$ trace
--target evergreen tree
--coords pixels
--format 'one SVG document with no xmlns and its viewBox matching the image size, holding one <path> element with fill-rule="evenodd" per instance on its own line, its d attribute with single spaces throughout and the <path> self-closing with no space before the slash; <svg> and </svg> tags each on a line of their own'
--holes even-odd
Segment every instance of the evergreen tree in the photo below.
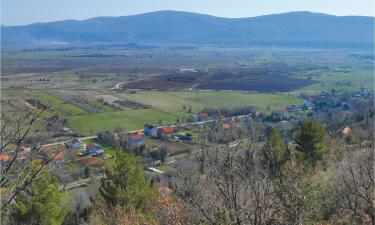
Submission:
<svg viewBox="0 0 375 225">
<path fill-rule="evenodd" d="M 62 198 L 62 194 L 60 193 L 59 186 L 55 178 L 47 170 L 41 171 L 40 177 L 28 188 L 16 198 L 15 203 L 10 210 L 10 223 L 14 224 L 41 225 L 61 225 L 65 216 L 69 211 L 69 207 L 61 205 Z"/>
<path fill-rule="evenodd" d="M 323 155 L 327 152 L 326 143 L 327 134 L 324 126 L 321 122 L 314 120 L 309 119 L 304 121 L 303 122 L 300 130 L 295 137 L 295 141 L 297 145 L 296 150 L 301 153 L 304 159 L 314 167 L 315 167 L 317 161 L 321 160 Z"/>
<path fill-rule="evenodd" d="M 145 177 L 143 169 L 140 163 L 140 159 L 139 158 L 123 152 L 117 151 L 116 154 L 114 165 L 106 169 L 106 177 L 102 179 L 100 190 L 100 194 L 108 205 L 112 207 L 118 206 L 122 206 L 142 211 L 146 208 L 147 203 L 154 195 L 156 190 L 153 186 L 149 184 Z"/>
<path fill-rule="evenodd" d="M 272 175 L 275 175 L 285 160 L 286 153 L 285 152 L 285 146 L 279 130 L 274 128 L 273 128 L 269 137 L 262 149 L 262 156 L 263 164 L 265 164 L 268 168 Z"/>
</svg>

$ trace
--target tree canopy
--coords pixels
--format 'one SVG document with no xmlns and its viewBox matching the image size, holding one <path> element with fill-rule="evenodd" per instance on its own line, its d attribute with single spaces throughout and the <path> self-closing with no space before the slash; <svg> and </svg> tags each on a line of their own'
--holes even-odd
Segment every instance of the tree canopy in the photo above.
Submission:
<svg viewBox="0 0 375 225">
<path fill-rule="evenodd" d="M 17 196 L 15 202 L 10 209 L 10 222 L 15 224 L 40 225 L 61 225 L 65 216 L 69 211 L 69 207 L 61 204 L 63 197 L 59 190 L 59 186 L 55 178 L 45 169 L 40 174 L 39 178 L 34 181 L 26 190 Z"/>
<path fill-rule="evenodd" d="M 317 161 L 321 160 L 323 155 L 327 152 L 326 144 L 327 134 L 325 126 L 321 122 L 309 119 L 302 122 L 301 128 L 295 137 L 295 141 L 297 145 L 296 150 L 302 154 L 304 159 L 308 162 L 314 167 L 316 165 Z"/>
</svg>

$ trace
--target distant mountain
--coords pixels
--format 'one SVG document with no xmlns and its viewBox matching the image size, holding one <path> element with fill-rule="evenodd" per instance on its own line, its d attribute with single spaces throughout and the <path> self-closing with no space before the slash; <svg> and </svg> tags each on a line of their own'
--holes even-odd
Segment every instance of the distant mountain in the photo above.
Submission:
<svg viewBox="0 0 375 225">
<path fill-rule="evenodd" d="M 113 17 L 98 17 L 81 21 L 71 20 L 34 24 L 22 26 L 2 26 L 2 43 L 9 43 L 101 43 L 117 43 L 178 44 L 238 45 L 294 46 L 315 47 L 372 47 L 374 43 L 374 18 L 361 16 L 334 16 L 320 13 L 302 12 L 293 12 L 246 18 L 224 18 L 194 13 L 173 11 L 160 11 L 131 16 Z"/>
</svg>

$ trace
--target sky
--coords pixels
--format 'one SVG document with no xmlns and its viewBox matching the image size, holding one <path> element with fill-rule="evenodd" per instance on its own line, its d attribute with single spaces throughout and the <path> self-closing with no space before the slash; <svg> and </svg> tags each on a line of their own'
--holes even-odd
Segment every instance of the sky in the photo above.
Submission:
<svg viewBox="0 0 375 225">
<path fill-rule="evenodd" d="M 374 16 L 375 6 L 374 0 L 1 0 L 1 25 L 23 25 L 38 22 L 45 22 L 69 19 L 76 19 L 80 20 L 100 16 L 116 16 L 133 15 L 148 12 L 163 10 L 173 10 L 195 12 L 217 16 L 233 18 L 248 17 L 278 13 L 293 11 L 308 11 L 325 13 L 339 16 L 350 15 L 357 15 Z"/>
</svg>

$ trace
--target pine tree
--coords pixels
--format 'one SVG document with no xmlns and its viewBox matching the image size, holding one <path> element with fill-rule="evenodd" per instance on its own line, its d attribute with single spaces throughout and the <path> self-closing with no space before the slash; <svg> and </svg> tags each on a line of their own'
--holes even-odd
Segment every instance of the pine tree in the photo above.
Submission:
<svg viewBox="0 0 375 225">
<path fill-rule="evenodd" d="M 116 153 L 114 165 L 106 169 L 106 177 L 102 179 L 100 190 L 100 194 L 108 205 L 113 207 L 118 206 L 122 206 L 142 211 L 146 208 L 147 203 L 155 194 L 156 188 L 149 184 L 145 177 L 143 169 L 140 163 L 140 159 L 139 158 L 123 152 L 117 151 Z"/>
<path fill-rule="evenodd" d="M 269 170 L 272 175 L 275 175 L 283 163 L 284 163 L 285 159 L 284 159 L 286 154 L 285 151 L 285 146 L 279 130 L 274 128 L 273 128 L 269 137 L 262 149 L 262 159 L 263 163 L 267 166 Z"/>
<path fill-rule="evenodd" d="M 314 120 L 309 119 L 304 121 L 303 122 L 300 130 L 295 137 L 295 141 L 297 145 L 296 150 L 301 153 L 304 159 L 314 167 L 315 167 L 318 161 L 321 160 L 323 155 L 327 152 L 326 143 L 327 134 L 324 126 L 321 122 Z"/>
<path fill-rule="evenodd" d="M 15 203 L 10 210 L 10 217 L 11 223 L 17 224 L 38 225 L 58 225 L 62 224 L 65 216 L 69 211 L 69 207 L 61 205 L 62 198 L 62 194 L 60 193 L 59 186 L 55 178 L 47 170 L 43 170 L 40 175 L 40 178 L 33 182 L 31 186 L 22 193 L 16 198 Z"/>
</svg>

